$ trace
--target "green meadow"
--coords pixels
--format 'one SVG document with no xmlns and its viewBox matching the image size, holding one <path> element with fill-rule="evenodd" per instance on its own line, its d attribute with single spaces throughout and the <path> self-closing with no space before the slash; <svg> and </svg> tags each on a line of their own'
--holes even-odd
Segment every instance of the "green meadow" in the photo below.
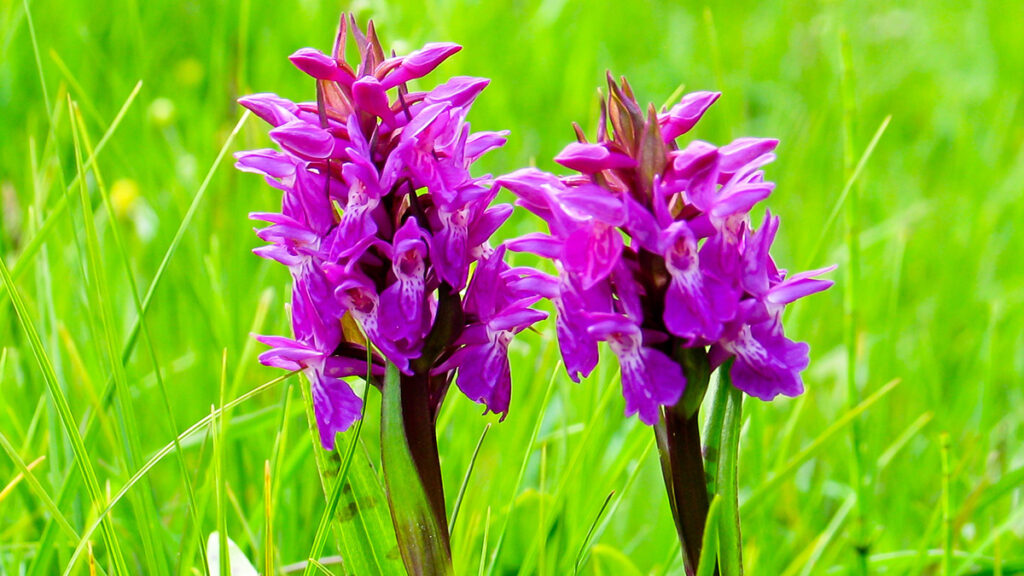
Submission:
<svg viewBox="0 0 1024 576">
<path fill-rule="evenodd" d="M 329 51 L 342 9 L 374 21 L 384 46 L 404 54 L 429 41 L 452 41 L 465 48 L 419 84 L 427 87 L 455 74 L 492 78 L 469 116 L 475 130 L 510 129 L 509 144 L 485 157 L 479 169 L 499 175 L 529 164 L 564 173 L 551 159 L 573 136 L 573 120 L 593 135 L 606 71 L 627 77 L 640 101 L 671 104 L 683 91 L 716 90 L 724 94 L 689 136 L 721 145 L 743 135 L 779 138 L 778 160 L 765 169 L 778 188 L 762 206 L 783 218 L 773 254 L 781 267 L 796 271 L 838 263 L 833 289 L 795 304 L 786 316 L 787 334 L 812 346 L 804 396 L 767 402 L 745 398 L 738 479 L 746 573 L 757 575 L 865 574 L 1024 575 L 1024 41 L 1024 5 L 1019 2 L 669 2 L 506 1 L 202 2 L 0 0 L 0 574 L 205 574 L 210 533 L 227 534 L 261 573 L 373 574 L 355 566 L 402 570 L 380 476 L 379 392 L 370 388 L 364 425 L 339 437 L 336 452 L 326 454 L 310 436 L 304 378 L 261 366 L 254 334 L 289 334 L 287 271 L 250 253 L 260 244 L 247 213 L 280 209 L 280 192 L 233 168 L 232 151 L 271 146 L 265 125 L 234 102 L 241 95 L 269 91 L 297 101 L 315 99 L 314 84 L 286 59 L 305 45 Z M 680 554 L 651 429 L 624 413 L 616 359 L 605 347 L 599 369 L 578 385 L 564 374 L 551 319 L 515 339 L 511 412 L 503 422 L 456 392 L 447 396 L 437 431 L 457 574 L 682 574 Z M 519 211 L 498 234 L 510 238 L 544 225 Z M 337 508 L 326 508 L 342 460 L 356 442 Z"/>
</svg>

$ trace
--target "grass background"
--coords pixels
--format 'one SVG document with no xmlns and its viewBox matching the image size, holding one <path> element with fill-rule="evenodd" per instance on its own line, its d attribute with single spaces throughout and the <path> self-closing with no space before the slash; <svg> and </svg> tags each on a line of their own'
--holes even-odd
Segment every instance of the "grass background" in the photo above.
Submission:
<svg viewBox="0 0 1024 576">
<path fill-rule="evenodd" d="M 250 332 L 286 333 L 287 273 L 249 253 L 258 243 L 245 214 L 278 206 L 275 190 L 214 160 L 242 113 L 233 99 L 260 90 L 311 100 L 313 87 L 286 59 L 301 46 L 329 48 L 341 9 L 374 19 L 385 45 L 404 53 L 427 41 L 455 41 L 466 48 L 431 78 L 465 73 L 493 78 L 470 117 L 476 129 L 511 129 L 509 145 L 485 158 L 482 169 L 500 174 L 530 162 L 554 170 L 551 158 L 572 136 L 572 119 L 593 130 L 605 69 L 628 76 L 640 99 L 661 104 L 680 86 L 724 92 L 692 136 L 722 144 L 742 134 L 779 137 L 779 158 L 767 171 L 779 187 L 767 205 L 783 217 L 775 259 L 792 270 L 839 263 L 836 289 L 796 305 L 787 320 L 790 336 L 811 342 L 812 360 L 802 398 L 745 403 L 740 476 L 746 563 L 751 574 L 853 574 L 865 554 L 872 573 L 1024 573 L 1024 414 L 1020 384 L 1024 366 L 1024 244 L 1021 193 L 1024 188 L 1024 5 L 1012 2 L 737 2 L 682 5 L 672 2 L 596 3 L 577 1 L 287 2 L 0 1 L 0 252 L 39 340 L 29 340 L 5 287 L 0 289 L 0 434 L 0 574 L 87 573 L 89 550 L 68 565 L 97 508 L 177 434 L 199 422 L 198 431 L 138 479 L 90 539 L 98 568 L 109 571 L 119 548 L 129 573 L 186 574 L 203 571 L 201 539 L 225 529 L 255 563 L 286 567 L 306 559 L 325 506 L 297 377 L 268 387 L 212 420 L 210 410 L 280 375 L 257 364 Z M 451 509 L 485 424 L 494 423 L 481 446 L 454 530 L 453 545 L 458 572 L 570 574 L 609 574 L 679 574 L 679 556 L 649 429 L 623 416 L 614 360 L 577 386 L 560 371 L 549 325 L 514 344 L 512 413 L 501 425 L 459 394 L 450 395 L 438 426 L 442 465 Z M 384 499 L 369 464 L 377 461 L 375 391 L 353 468 L 366 483 L 343 502 L 337 518 L 389 553 Z M 67 95 L 78 104 L 87 138 L 95 146 L 128 100 L 128 108 L 86 177 L 83 204 Z M 264 126 L 250 118 L 228 145 L 230 150 L 267 146 Z M 840 200 L 850 172 L 886 118 L 892 116 L 845 203 Z M 901 383 L 848 425 L 850 409 L 895 378 Z M 140 337 L 132 349 L 139 301 L 157 278 Z M 528 216 L 517 216 L 500 234 L 514 236 L 538 225 Z M 614 492 L 591 540 L 586 538 L 607 496 Z M 117 384 L 112 404 L 101 398 L 108 381 Z M 266 500 L 265 462 L 270 462 L 270 500 Z M 19 467 L 40 459 L 27 479 Z M 945 468 L 940 438 L 949 438 Z"/>
</svg>

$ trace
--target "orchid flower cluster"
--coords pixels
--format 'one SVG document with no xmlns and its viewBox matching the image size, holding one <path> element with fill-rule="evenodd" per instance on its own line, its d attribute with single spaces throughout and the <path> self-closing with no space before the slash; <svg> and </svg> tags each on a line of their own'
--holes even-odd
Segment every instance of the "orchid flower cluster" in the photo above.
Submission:
<svg viewBox="0 0 1024 576">
<path fill-rule="evenodd" d="M 503 259 L 505 249 L 491 247 L 487 240 L 512 213 L 512 205 L 491 205 L 498 189 L 489 177 L 471 177 L 470 167 L 481 155 L 504 144 L 506 132 L 472 132 L 465 116 L 489 80 L 457 76 L 427 92 L 410 91 L 407 83 L 429 73 L 461 47 L 448 43 L 432 43 L 406 56 L 386 56 L 370 22 L 365 33 L 343 17 L 331 55 L 305 48 L 290 56 L 295 66 L 316 80 L 317 101 L 298 104 L 269 93 L 242 97 L 239 102 L 273 127 L 269 135 L 280 148 L 239 152 L 236 167 L 263 175 L 270 185 L 283 191 L 282 212 L 250 214 L 270 224 L 256 233 L 269 244 L 254 252 L 288 266 L 292 279 L 291 319 L 294 337 L 259 336 L 260 341 L 273 347 L 259 357 L 262 363 L 290 370 L 302 370 L 311 382 L 315 413 L 323 447 L 333 449 L 335 434 L 346 430 L 360 417 L 362 401 L 342 378 L 361 374 L 378 383 L 389 361 L 417 385 L 426 386 L 434 416 L 457 370 L 459 387 L 470 399 L 503 416 L 509 410 L 510 382 L 507 348 L 513 335 L 547 315 L 529 307 L 542 297 L 529 288 L 537 271 L 510 267 Z M 345 61 L 346 31 L 351 31 L 362 60 L 354 67 Z"/>
<path fill-rule="evenodd" d="M 720 148 L 697 139 L 680 149 L 674 140 L 692 129 L 720 94 L 712 92 L 693 92 L 668 111 L 641 110 L 624 78 L 619 85 L 609 76 L 609 97 L 603 103 L 596 142 L 590 143 L 577 125 L 578 142 L 567 145 L 554 161 L 579 173 L 564 178 L 534 169 L 524 169 L 497 179 L 517 196 L 517 203 L 546 221 L 551 234 L 533 233 L 510 242 L 509 249 L 530 252 L 553 260 L 558 276 L 532 280 L 555 304 L 557 334 L 567 370 L 575 382 L 592 371 L 598 360 L 598 341 L 606 341 L 620 362 L 627 415 L 635 413 L 649 426 L 658 422 L 660 407 L 678 403 L 687 384 L 678 356 L 681 348 L 707 349 L 712 369 L 733 357 L 732 384 L 748 394 L 768 401 L 780 394 L 794 396 L 804 391 L 799 374 L 808 364 L 808 346 L 785 338 L 781 321 L 784 305 L 829 287 L 832 282 L 815 278 L 831 267 L 790 275 L 776 266 L 769 252 L 780 221 L 768 212 L 755 230 L 749 214 L 755 204 L 767 198 L 775 186 L 764 178 L 762 167 L 773 160 L 777 139 L 741 138 Z"/>
<path fill-rule="evenodd" d="M 302 48 L 290 60 L 316 81 L 316 102 L 295 103 L 270 93 L 246 96 L 239 102 L 274 127 L 268 132 L 279 148 L 237 153 L 237 168 L 259 174 L 283 193 L 281 212 L 250 214 L 268 225 L 256 232 L 267 244 L 254 252 L 288 267 L 292 277 L 291 336 L 257 336 L 272 348 L 259 356 L 262 363 L 307 375 L 320 442 L 326 449 L 362 415 L 363 402 L 343 379 L 355 375 L 381 388 L 381 455 L 385 485 L 402 559 L 411 574 L 451 574 L 452 562 L 435 426 L 439 408 L 453 381 L 468 398 L 503 416 L 509 411 L 511 388 L 508 349 L 513 336 L 547 316 L 531 307 L 545 297 L 555 305 L 557 337 L 568 374 L 577 383 L 598 365 L 598 342 L 606 342 L 619 359 L 626 413 L 655 428 L 667 491 L 689 574 L 699 565 L 710 494 L 725 475 L 708 484 L 705 471 L 715 470 L 716 447 L 735 455 L 739 417 L 730 418 L 730 432 L 710 430 L 708 451 L 701 442 L 697 416 L 713 369 L 722 366 L 724 401 L 712 413 L 738 415 L 743 392 L 764 400 L 803 393 L 800 372 L 808 366 L 808 346 L 786 338 L 781 320 L 786 305 L 833 285 L 817 277 L 833 268 L 790 274 L 776 266 L 770 252 L 780 221 L 768 211 L 756 227 L 750 211 L 774 191 L 762 168 L 773 160 L 777 139 L 740 138 L 720 148 L 698 139 L 680 147 L 675 140 L 692 129 L 720 94 L 692 92 L 669 110 L 641 109 L 627 81 L 610 78 L 593 144 L 576 124 L 576 138 L 554 160 L 577 174 L 561 177 L 531 167 L 497 178 L 470 175 L 471 165 L 485 153 L 503 145 L 507 132 L 471 132 L 466 113 L 489 80 L 456 76 L 428 91 L 410 91 L 409 82 L 424 77 L 461 48 L 452 43 L 432 43 L 406 56 L 386 55 L 370 22 L 365 32 L 344 16 L 331 54 Z M 549 233 L 530 233 L 493 248 L 488 240 L 513 213 L 512 204 L 492 204 L 502 186 L 515 194 L 517 204 L 546 221 Z M 507 250 L 533 253 L 552 261 L 556 276 L 506 263 Z M 349 31 L 361 58 L 354 67 L 344 59 Z M 731 494 L 733 520 L 723 525 L 739 526 L 737 498 Z M 729 540 L 739 564 L 739 531 Z"/>
</svg>

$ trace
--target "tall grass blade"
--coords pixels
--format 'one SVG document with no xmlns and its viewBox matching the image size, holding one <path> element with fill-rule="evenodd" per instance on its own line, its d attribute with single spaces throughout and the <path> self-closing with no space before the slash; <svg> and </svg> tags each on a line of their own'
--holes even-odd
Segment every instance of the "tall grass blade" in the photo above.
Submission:
<svg viewBox="0 0 1024 576">
<path fill-rule="evenodd" d="M 573 575 L 578 574 L 580 569 L 586 560 L 588 548 L 597 527 L 609 505 L 611 500 L 615 494 L 614 490 L 608 494 L 588 530 L 578 550 L 575 558 Z"/>
<path fill-rule="evenodd" d="M 541 405 L 541 411 L 538 415 L 522 458 L 521 464 L 514 484 L 510 502 L 514 500 L 520 489 L 530 457 L 533 452 L 538 434 L 543 421 L 544 413 L 554 389 L 554 384 L 562 365 L 557 362 L 548 383 Z M 514 509 L 510 505 L 498 533 L 498 537 L 490 557 L 486 574 L 490 576 L 494 573 L 504 542 L 507 529 Z M 487 542 L 485 538 L 485 547 Z"/>
<path fill-rule="evenodd" d="M 810 576 L 816 573 L 815 570 L 822 556 L 829 546 L 834 542 L 847 518 L 856 505 L 856 494 L 851 494 L 843 503 L 833 516 L 829 523 L 815 541 L 814 546 L 810 549 L 810 553 L 808 559 L 800 571 L 800 576 Z"/>
<path fill-rule="evenodd" d="M 151 457 L 122 487 L 110 500 L 106 507 L 81 535 L 82 540 L 72 556 L 72 563 L 84 550 L 84 544 L 98 527 L 105 524 L 104 520 L 119 501 L 166 456 L 175 450 L 176 443 L 173 441 L 166 444 Z M 290 372 L 258 386 L 221 407 L 214 410 L 178 435 L 175 440 L 180 444 L 194 434 L 205 429 L 225 411 L 229 410 L 245 402 L 255 396 L 292 376 L 296 373 Z"/>
<path fill-rule="evenodd" d="M 454 534 L 454 530 L 463 499 L 469 483 L 476 460 L 488 431 L 490 430 L 491 424 L 487 423 L 482 431 L 475 447 L 465 474 L 452 509 L 451 518 L 449 522 L 449 535 Z"/>
<path fill-rule="evenodd" d="M 860 330 L 858 289 L 860 281 L 860 191 L 858 183 L 849 187 L 849 198 L 845 205 L 845 240 L 847 255 L 847 264 L 844 268 L 844 341 L 846 352 L 846 405 L 852 409 L 861 394 L 857 380 L 858 348 Z M 863 435 L 860 418 L 854 418 L 849 428 L 852 451 L 850 466 L 851 484 L 857 496 L 854 512 L 852 543 L 858 560 L 858 573 L 862 576 L 868 576 L 867 558 L 870 554 L 870 543 L 868 539 L 867 510 L 869 497 Z M 848 35 L 844 30 L 840 32 L 840 82 L 842 106 L 842 124 L 844 176 L 847 181 L 854 181 L 852 177 L 854 172 L 855 104 L 851 48 Z"/>
<path fill-rule="evenodd" d="M 97 165 L 93 170 L 104 208 L 110 217 L 110 231 L 121 258 L 142 335 L 149 357 L 165 413 L 168 431 L 173 437 L 176 431 L 174 427 L 175 420 L 174 413 L 163 377 L 163 373 L 150 332 L 146 322 L 144 310 L 126 246 L 114 217 L 115 213 L 107 187 Z M 197 512 L 197 505 L 190 472 L 185 462 L 181 446 L 174 438 L 176 458 L 184 486 L 191 520 L 196 527 L 200 524 Z M 80 115 L 78 115 L 78 125 L 87 156 L 94 159 L 97 153 L 93 149 Z M 205 541 L 197 530 L 197 542 L 203 570 L 207 570 L 208 562 L 206 556 Z M 118 362 L 111 362 L 116 366 Z"/>
<path fill-rule="evenodd" d="M 110 293 L 103 264 L 104 259 L 95 225 L 95 218 L 87 185 L 83 161 L 80 115 L 74 102 L 68 96 L 68 106 L 84 226 L 87 267 L 83 264 L 83 283 L 89 287 L 91 308 L 99 317 L 100 336 L 114 383 L 118 404 L 118 416 L 121 434 L 126 441 L 122 443 L 124 462 L 127 466 L 126 472 L 136 468 L 142 451 L 139 435 L 141 428 L 135 414 L 133 403 L 123 365 L 118 357 L 119 348 L 115 334 L 115 323 L 108 297 Z M 153 532 L 153 526 L 160 526 L 156 520 L 159 516 L 153 498 L 153 484 L 148 483 L 146 492 L 131 499 L 136 516 L 136 522 L 141 538 L 150 573 L 157 575 L 165 575 L 167 562 L 160 539 Z"/>
<path fill-rule="evenodd" d="M 848 177 L 832 210 L 827 217 L 821 229 L 821 233 L 802 269 L 810 268 L 817 260 L 825 244 L 825 241 L 840 213 L 846 204 L 851 191 L 857 182 L 863 170 L 892 119 L 891 115 L 884 118 L 861 155 L 853 171 Z"/>
<path fill-rule="evenodd" d="M 740 530 L 740 509 L 738 499 L 738 465 L 739 439 L 742 420 L 741 412 L 743 393 L 732 385 L 729 373 L 731 362 L 719 368 L 719 385 L 727 389 L 726 403 L 724 409 L 721 441 L 719 450 L 720 458 L 716 483 L 721 500 L 721 516 L 719 524 L 719 565 L 722 576 L 742 576 L 742 542 Z"/>
<path fill-rule="evenodd" d="M 15 280 L 19 280 L 28 269 L 35 256 L 60 221 L 68 206 L 69 195 L 61 195 L 56 201 L 54 206 L 47 215 L 42 225 L 24 246 L 12 270 L 12 275 Z M 141 90 L 142 84 L 141 79 L 126 99 L 112 121 L 97 144 L 94 152 L 90 154 L 84 164 L 84 169 L 88 172 L 96 161 L 104 148 L 119 126 Z M 66 186 L 66 191 L 71 192 L 78 183 L 78 175 Z"/>
<path fill-rule="evenodd" d="M 568 463 L 562 471 L 561 478 L 553 494 L 551 509 L 558 509 L 565 504 L 565 498 L 571 493 L 570 489 L 573 485 L 574 475 L 594 437 L 598 428 L 612 401 L 617 395 L 620 389 L 619 383 L 621 376 L 617 375 L 613 378 L 609 379 L 594 409 L 590 411 L 590 415 L 583 429 L 583 434 Z M 520 573 L 529 572 L 537 560 L 542 541 L 550 528 L 557 518 L 541 518 L 542 523 L 535 536 L 531 541 L 530 546 L 525 555 L 519 559 L 519 567 Z M 503 542 L 499 537 L 499 545 Z"/>
<path fill-rule="evenodd" d="M 367 405 L 365 395 L 372 387 L 367 383 L 361 415 L 351 433 L 345 453 L 341 456 L 338 448 L 329 453 L 323 450 L 320 444 L 310 387 L 302 384 L 302 389 L 310 437 L 325 497 L 326 505 L 321 515 L 307 559 L 315 560 L 321 557 L 333 524 L 337 529 L 339 549 L 345 559 L 345 567 L 349 574 L 401 572 L 401 562 L 390 553 L 397 547 L 390 515 L 382 504 L 386 499 L 386 495 L 365 451 L 357 456 Z M 367 382 L 372 378 L 368 355 L 367 360 Z M 304 574 L 310 574 L 311 567 L 307 564 Z"/>
<path fill-rule="evenodd" d="M 743 512 L 748 513 L 757 508 L 763 500 L 765 495 L 774 490 L 819 450 L 824 447 L 825 443 L 835 435 L 849 425 L 852 420 L 865 411 L 888 394 L 902 381 L 896 378 L 884 385 L 854 408 L 846 412 L 821 433 L 816 439 L 793 456 L 782 469 L 755 488 L 741 506 Z"/>
<path fill-rule="evenodd" d="M 39 457 L 31 463 L 26 464 L 4 433 L 0 433 L 0 445 L 20 472 L 0 493 L 0 503 L 9 494 L 18 483 L 24 481 L 40 501 L 60 528 L 69 537 L 77 541 L 79 540 L 77 532 L 57 506 L 39 481 L 31 471 L 45 460 L 45 455 Z"/>
<path fill-rule="evenodd" d="M 270 576 L 274 574 L 274 541 L 272 507 L 272 493 L 271 470 L 270 460 L 264 460 L 264 540 L 263 544 L 264 552 L 264 574 Z"/>
<path fill-rule="evenodd" d="M 728 388 L 723 385 L 720 378 L 715 378 L 713 385 L 713 394 L 707 394 L 704 409 L 707 415 L 701 431 L 702 449 L 704 460 L 707 493 L 709 498 L 718 493 L 717 479 L 720 456 L 720 447 L 726 402 L 728 397 Z"/>
<path fill-rule="evenodd" d="M 941 491 L 941 500 L 943 531 L 943 545 L 944 553 L 942 565 L 942 575 L 947 576 L 952 576 L 954 547 L 953 520 L 950 485 L 951 481 L 950 448 L 951 442 L 948 433 L 942 433 L 939 438 L 942 476 Z"/>
<path fill-rule="evenodd" d="M 20 324 L 27 337 L 34 356 L 43 376 L 65 433 L 69 437 L 75 457 L 75 464 L 84 481 L 93 507 L 97 510 L 101 510 L 105 501 L 96 474 L 66 397 L 57 379 L 56 373 L 15 285 L 5 262 L 0 255 L 0 275 L 6 286 Z M 128 574 L 119 540 L 111 520 L 104 513 L 103 530 L 103 539 L 117 574 Z"/>
<path fill-rule="evenodd" d="M 712 498 L 709 508 L 702 544 L 701 551 L 695 576 L 714 576 L 717 566 L 718 560 L 719 532 L 718 527 L 720 522 L 721 504 L 721 495 L 715 494 Z"/>
<path fill-rule="evenodd" d="M 230 559 L 228 544 L 227 519 L 227 499 L 225 494 L 227 487 L 224 466 L 224 441 L 226 413 L 222 411 L 220 415 L 211 421 L 212 431 L 214 489 L 215 495 L 217 534 L 219 541 L 219 572 L 222 576 L 231 574 Z M 227 355 L 227 349 L 223 349 L 219 393 L 219 403 L 223 406 L 225 402 L 226 389 Z M 216 412 L 215 406 L 211 406 L 211 415 Z"/>
</svg>

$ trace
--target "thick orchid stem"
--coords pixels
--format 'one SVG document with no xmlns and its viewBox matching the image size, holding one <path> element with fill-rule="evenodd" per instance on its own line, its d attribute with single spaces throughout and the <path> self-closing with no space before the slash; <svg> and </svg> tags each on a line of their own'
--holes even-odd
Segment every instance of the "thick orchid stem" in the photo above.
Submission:
<svg viewBox="0 0 1024 576">
<path fill-rule="evenodd" d="M 687 350 L 678 358 L 687 378 L 687 394 L 674 406 L 663 408 L 655 430 L 659 448 L 664 481 L 683 553 L 684 567 L 687 575 L 694 574 L 698 565 L 709 506 L 698 421 L 698 409 L 708 384 L 709 372 L 706 355 L 703 350 Z"/>
<path fill-rule="evenodd" d="M 415 576 L 446 576 L 452 574 L 452 563 L 442 483 L 433 417 L 430 408 L 427 377 L 401 375 L 396 367 L 389 363 L 384 381 L 382 401 L 381 443 L 385 483 L 392 517 L 401 554 L 408 573 Z"/>
</svg>

